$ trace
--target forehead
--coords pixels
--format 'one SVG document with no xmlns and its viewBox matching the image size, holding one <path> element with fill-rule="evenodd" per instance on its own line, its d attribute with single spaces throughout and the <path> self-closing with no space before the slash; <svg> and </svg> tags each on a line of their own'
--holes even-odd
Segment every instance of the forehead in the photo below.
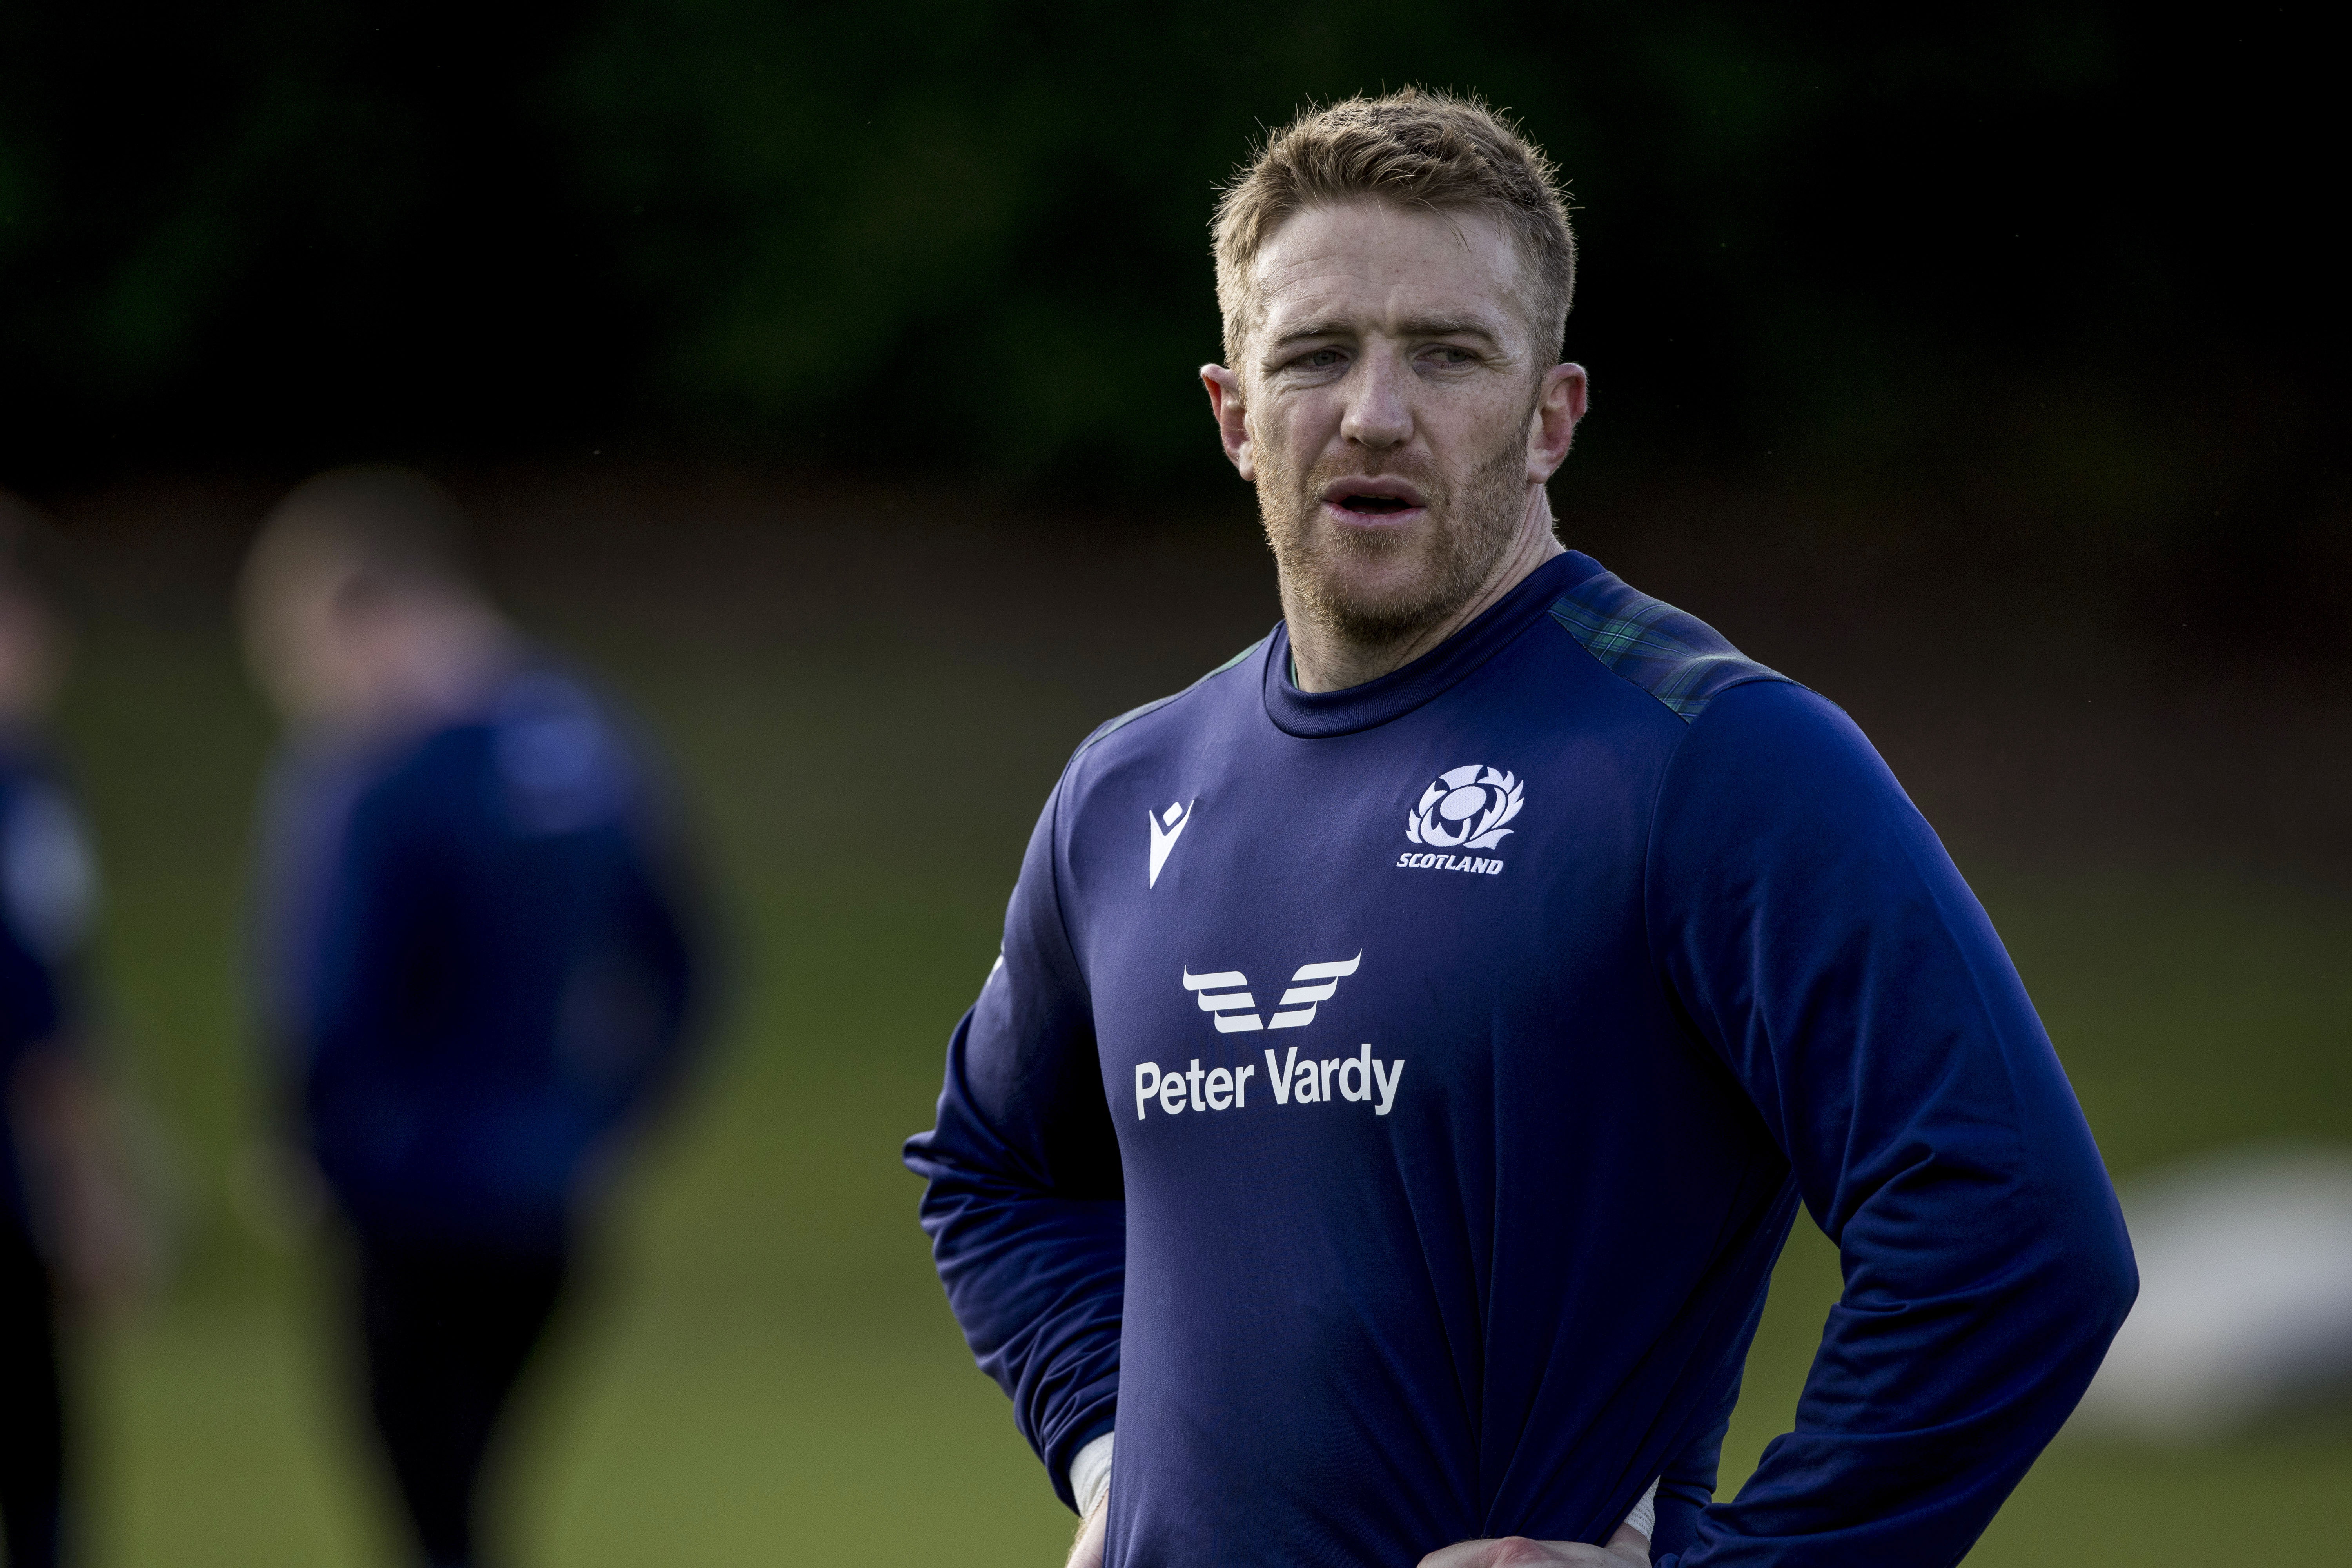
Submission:
<svg viewBox="0 0 2352 1568">
<path fill-rule="evenodd" d="M 1486 214 L 1471 210 L 1435 211 L 1369 200 L 1309 208 L 1286 217 L 1261 247 L 1250 271 L 1260 330 L 1277 336 L 1325 321 L 1372 331 L 1410 320 L 1478 320 L 1500 333 L 1517 334 L 1524 312 L 1522 264 L 1505 226 Z"/>
</svg>

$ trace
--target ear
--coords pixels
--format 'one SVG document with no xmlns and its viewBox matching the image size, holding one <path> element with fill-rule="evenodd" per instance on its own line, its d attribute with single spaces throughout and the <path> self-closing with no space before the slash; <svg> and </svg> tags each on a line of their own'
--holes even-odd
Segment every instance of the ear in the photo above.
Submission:
<svg viewBox="0 0 2352 1568">
<path fill-rule="evenodd" d="M 1584 416 L 1588 404 L 1588 377 L 1582 366 L 1570 363 L 1556 365 L 1545 373 L 1537 403 L 1530 416 L 1528 463 L 1528 477 L 1536 483 L 1546 482 L 1564 461 L 1570 450 L 1575 427 Z"/>
<path fill-rule="evenodd" d="M 1255 459 L 1239 374 L 1220 364 L 1202 365 L 1200 374 L 1220 431 L 1221 440 L 1226 456 L 1245 481 L 1255 482 Z"/>
</svg>

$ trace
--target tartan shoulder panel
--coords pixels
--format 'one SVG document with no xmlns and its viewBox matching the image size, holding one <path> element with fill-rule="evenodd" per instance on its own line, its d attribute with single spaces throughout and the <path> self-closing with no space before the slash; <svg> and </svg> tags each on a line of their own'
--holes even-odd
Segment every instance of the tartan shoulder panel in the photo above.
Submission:
<svg viewBox="0 0 2352 1568">
<path fill-rule="evenodd" d="M 1602 572 L 1578 584 L 1550 605 L 1550 616 L 1608 669 L 1650 694 L 1685 722 L 1694 721 L 1715 697 L 1739 684 L 1789 679 L 1742 654 L 1715 629 L 1685 612 L 1632 588 L 1612 574 Z"/>
<path fill-rule="evenodd" d="M 1257 654 L 1265 645 L 1267 638 L 1262 637 L 1181 689 L 1132 709 L 1105 722 L 1083 741 L 1073 754 L 1072 761 L 1129 724 L 1177 700 L 1210 679 L 1229 670 Z"/>
</svg>

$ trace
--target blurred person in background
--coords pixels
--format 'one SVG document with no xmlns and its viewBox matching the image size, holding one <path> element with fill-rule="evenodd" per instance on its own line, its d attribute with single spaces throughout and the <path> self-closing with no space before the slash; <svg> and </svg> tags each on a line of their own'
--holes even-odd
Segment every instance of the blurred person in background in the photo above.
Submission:
<svg viewBox="0 0 2352 1568">
<path fill-rule="evenodd" d="M 75 982 L 94 915 L 96 880 L 79 812 L 41 735 L 41 723 L 65 664 L 64 633 L 37 562 L 47 530 L 28 509 L 0 494 L 0 1519 L 10 1568 L 43 1568 L 62 1562 L 68 1429 L 59 1358 L 60 1305 L 110 1307 L 131 1293 L 143 1271 L 145 1247 L 110 1098 L 89 1059 Z"/>
<path fill-rule="evenodd" d="M 355 1310 L 369 1414 L 423 1563 L 444 1568 L 484 1562 L 480 1479 L 514 1387 L 553 1318 L 623 1145 L 677 1077 L 701 987 L 674 844 L 643 755 L 594 690 L 517 635 L 460 568 L 455 503 L 420 475 L 381 468 L 329 472 L 294 490 L 265 524 L 245 566 L 240 605 L 251 667 L 288 723 L 287 743 L 265 802 L 262 938 L 270 1021 L 300 1142 L 346 1224 L 356 1255 Z"/>
</svg>

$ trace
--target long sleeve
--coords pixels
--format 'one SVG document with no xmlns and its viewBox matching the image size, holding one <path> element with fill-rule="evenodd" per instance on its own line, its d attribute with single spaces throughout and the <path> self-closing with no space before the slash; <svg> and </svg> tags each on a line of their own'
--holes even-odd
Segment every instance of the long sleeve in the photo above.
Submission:
<svg viewBox="0 0 2352 1568">
<path fill-rule="evenodd" d="M 952 1036 L 936 1127 L 907 1143 L 906 1163 L 929 1183 L 920 1211 L 950 1303 L 979 1363 L 1012 1396 L 1018 1427 L 1039 1455 L 1066 1504 L 1068 1463 L 1083 1445 L 1112 1428 L 1118 1384 L 1126 1241 L 1119 1157 L 1100 1078 L 1089 997 L 1063 921 L 1055 836 L 1058 791 L 1034 833 L 1007 914 L 1002 957 Z"/>
<path fill-rule="evenodd" d="M 689 864 L 667 820 L 647 810 L 635 813 L 617 835 L 613 872 L 614 954 L 594 968 L 602 983 L 594 991 L 602 1016 L 623 1023 L 604 1052 L 612 1060 L 600 1109 L 607 1127 L 632 1128 L 659 1112 L 708 1040 L 714 999 L 709 937 L 699 926 L 702 906 Z"/>
<path fill-rule="evenodd" d="M 356 1112 L 380 1091 L 379 1077 L 401 1054 L 401 1045 L 418 1015 L 445 1002 L 452 975 L 431 937 L 444 925 L 428 918 L 433 850 L 399 811 L 407 802 L 378 794 L 361 801 L 325 850 L 309 910 L 316 928 L 291 942 L 299 966 L 289 985 L 299 1038 L 296 1047 L 311 1117 L 328 1121 Z"/>
<path fill-rule="evenodd" d="M 1775 1438 L 1738 1498 L 1711 1505 L 1660 1542 L 1660 1568 L 1730 1568 L 1730 1564 L 1948 1564 L 1958 1561 L 2075 1404 L 2134 1297 L 2137 1280 L 2115 1197 L 2078 1106 L 2015 973 L 1978 902 L 1883 763 L 1843 713 L 1800 688 L 1771 682 L 1727 692 L 1695 721 L 1660 790 L 1646 891 L 1653 952 L 1695 1030 L 1739 1079 L 1789 1160 L 1808 1210 L 1841 1252 L 1843 1281 L 1790 1433 Z"/>
<path fill-rule="evenodd" d="M 26 766 L 0 744 L 0 1224 L 26 1218 L 28 1199 L 10 1103 L 20 1085 L 19 1072 L 32 1058 L 74 1053 L 81 1045 L 76 976 L 92 921 L 96 879 L 78 814 L 64 789 L 43 773 Z"/>
<path fill-rule="evenodd" d="M 47 775 L 12 763 L 0 753 L 0 1064 L 19 1049 L 62 1045 L 76 1032 L 74 971 L 81 961 L 94 916 L 96 874 L 79 812 L 63 788 Z"/>
</svg>

